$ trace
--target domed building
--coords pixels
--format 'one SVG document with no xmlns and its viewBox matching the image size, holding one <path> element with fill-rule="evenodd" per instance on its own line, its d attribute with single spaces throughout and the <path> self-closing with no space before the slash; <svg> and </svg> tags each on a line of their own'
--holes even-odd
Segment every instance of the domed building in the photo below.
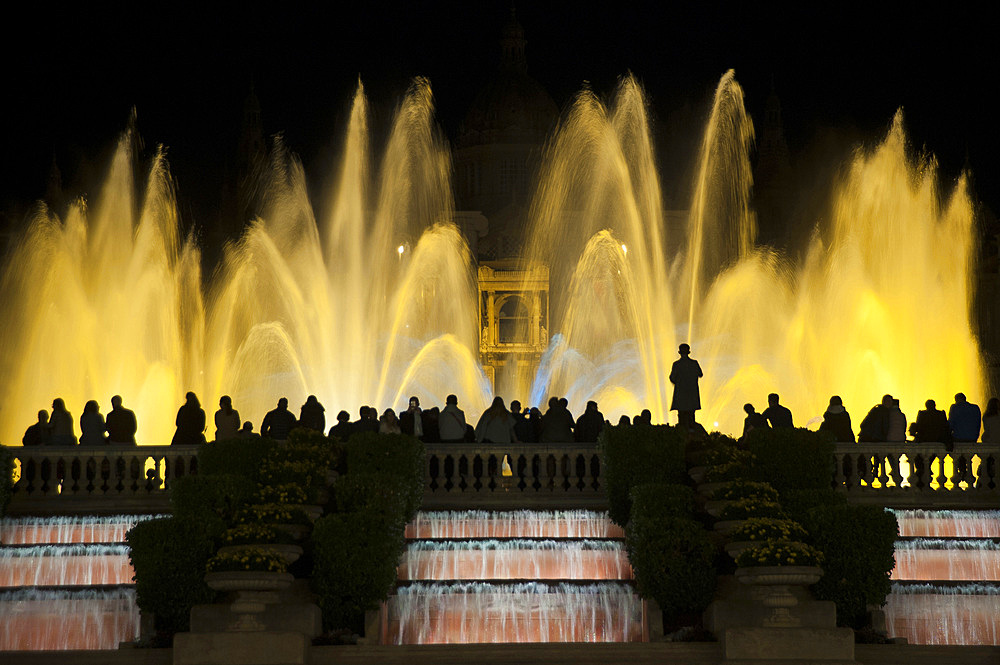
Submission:
<svg viewBox="0 0 1000 665">
<path fill-rule="evenodd" d="M 527 73 L 525 33 L 513 10 L 501 36 L 501 62 L 497 71 L 480 90 L 459 129 L 455 142 L 454 157 L 457 222 L 479 262 L 477 274 L 479 291 L 480 361 L 498 393 L 524 399 L 523 391 L 548 344 L 548 266 L 527 266 L 521 260 L 528 213 L 545 142 L 558 123 L 559 109 L 544 87 Z"/>
<path fill-rule="evenodd" d="M 538 169 L 543 145 L 558 121 L 559 109 L 544 87 L 527 73 L 525 32 L 512 11 L 501 37 L 502 56 L 499 68 L 477 95 L 458 131 L 454 152 L 456 207 L 459 211 L 459 222 L 466 229 L 476 229 L 476 237 L 469 237 L 470 245 L 481 260 L 513 258 L 520 254 L 523 231 Z M 482 216 L 488 224 L 484 229 Z"/>
</svg>

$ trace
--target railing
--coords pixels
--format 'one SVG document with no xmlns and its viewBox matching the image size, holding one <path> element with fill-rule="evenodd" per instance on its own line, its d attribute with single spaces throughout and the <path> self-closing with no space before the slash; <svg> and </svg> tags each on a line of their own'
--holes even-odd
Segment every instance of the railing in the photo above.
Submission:
<svg viewBox="0 0 1000 665">
<path fill-rule="evenodd" d="M 875 503 L 891 507 L 1000 507 L 1000 492 L 997 468 L 1000 446 L 980 443 L 956 443 L 951 451 L 940 443 L 884 443 L 836 444 L 834 487 L 846 492 L 850 500 L 861 503 Z"/>
<path fill-rule="evenodd" d="M 596 444 L 426 444 L 424 508 L 473 508 L 544 506 L 566 508 L 607 506 L 603 460 Z M 9 448 L 14 455 L 16 484 L 9 512 L 17 514 L 41 514 L 101 512 L 168 512 L 170 480 L 197 471 L 197 446 L 81 447 Z M 880 504 L 889 507 L 995 507 L 1000 505 L 1000 479 L 997 472 L 1000 445 L 956 444 L 950 453 L 942 444 L 908 443 L 836 444 L 834 487 L 846 493 L 851 502 Z M 502 462 L 506 454 L 512 475 L 503 476 Z"/>
<path fill-rule="evenodd" d="M 533 505 L 540 502 L 561 507 L 600 507 L 606 504 L 602 460 L 596 444 L 427 444 L 424 504 L 426 508 L 467 506 L 474 507 Z M 512 475 L 504 477 L 502 465 L 506 455 Z"/>
<path fill-rule="evenodd" d="M 15 460 L 15 476 L 14 493 L 9 510 L 13 513 L 47 514 L 81 512 L 169 512 L 169 493 L 170 479 L 197 472 L 197 446 L 127 446 L 107 445 L 99 447 L 74 447 L 10 448 Z"/>
</svg>

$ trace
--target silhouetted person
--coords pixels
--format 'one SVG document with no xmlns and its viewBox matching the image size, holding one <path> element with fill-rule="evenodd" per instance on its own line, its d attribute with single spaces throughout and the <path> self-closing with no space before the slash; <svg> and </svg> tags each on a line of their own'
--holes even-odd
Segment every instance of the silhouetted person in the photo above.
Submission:
<svg viewBox="0 0 1000 665">
<path fill-rule="evenodd" d="M 107 443 L 105 436 L 106 427 L 105 420 L 100 412 L 98 403 L 94 400 L 91 400 L 86 403 L 80 418 L 81 433 L 80 444 L 86 446 L 99 445 L 103 445 Z"/>
<path fill-rule="evenodd" d="M 243 440 L 247 440 L 260 438 L 258 434 L 254 432 L 252 422 L 246 421 L 241 429 L 236 433 L 236 438 Z"/>
<path fill-rule="evenodd" d="M 38 421 L 27 428 L 22 439 L 22 444 L 27 447 L 48 445 L 50 437 L 50 428 L 48 414 L 47 410 L 40 410 L 37 415 Z"/>
<path fill-rule="evenodd" d="M 310 395 L 300 409 L 300 415 L 298 425 L 305 428 L 320 432 L 325 432 L 325 409 L 314 395 Z"/>
<path fill-rule="evenodd" d="M 52 409 L 52 413 L 49 419 L 50 430 L 51 434 L 49 444 L 53 446 L 72 446 L 77 444 L 77 440 L 75 434 L 72 416 L 65 407 L 64 402 L 60 397 L 53 400 Z"/>
<path fill-rule="evenodd" d="M 506 408 L 501 396 L 495 396 L 491 405 L 481 416 L 475 429 L 477 443 L 508 443 L 517 442 L 516 434 L 514 430 L 514 421 L 510 413 Z"/>
<path fill-rule="evenodd" d="M 341 410 L 337 415 L 337 424 L 332 427 L 329 432 L 329 437 L 344 442 L 351 436 L 353 429 L 350 419 L 349 413 L 345 410 Z"/>
<path fill-rule="evenodd" d="M 634 417 L 632 423 L 633 425 L 646 426 L 652 426 L 652 420 L 651 411 L 648 409 L 643 409 L 638 416 Z"/>
<path fill-rule="evenodd" d="M 176 431 L 172 441 L 172 445 L 193 445 L 205 443 L 206 415 L 200 404 L 199 400 L 194 392 L 187 392 L 185 404 L 180 407 L 176 419 Z"/>
<path fill-rule="evenodd" d="M 402 432 L 400 425 L 400 422 L 395 413 L 391 408 L 387 408 L 379 419 L 379 433 L 384 434 L 401 434 Z"/>
<path fill-rule="evenodd" d="M 457 395 L 452 394 L 447 396 L 445 408 L 441 410 L 438 420 L 438 425 L 441 442 L 452 443 L 463 442 L 465 437 L 466 421 L 464 411 L 458 407 Z"/>
<path fill-rule="evenodd" d="M 949 409 L 948 419 L 954 442 L 977 442 L 979 435 L 982 415 L 979 406 L 968 401 L 963 393 L 956 393 L 955 402 Z"/>
<path fill-rule="evenodd" d="M 755 429 L 762 428 L 770 428 L 766 418 L 762 414 L 755 411 L 755 408 L 752 404 L 748 403 L 744 405 L 744 410 L 746 414 L 743 432 L 741 440 L 745 439 L 749 433 Z"/>
<path fill-rule="evenodd" d="M 415 396 L 411 396 L 409 400 L 407 410 L 400 414 L 399 419 L 401 429 L 403 433 L 413 436 L 424 441 L 424 433 L 422 411 L 419 405 L 419 399 Z"/>
<path fill-rule="evenodd" d="M 629 416 L 623 415 L 619 417 L 618 426 L 623 427 L 631 427 L 631 422 Z"/>
<path fill-rule="evenodd" d="M 690 357 L 690 347 L 686 342 L 679 345 L 678 352 L 681 357 L 673 363 L 669 379 L 674 386 L 671 410 L 678 412 L 678 424 L 689 429 L 693 428 L 695 424 L 695 412 L 701 409 L 698 380 L 703 377 L 703 373 L 698 362 Z"/>
<path fill-rule="evenodd" d="M 541 429 L 539 435 L 539 441 L 549 443 L 555 442 L 566 443 L 574 441 L 573 428 L 575 424 L 571 415 L 558 398 L 553 396 L 548 403 L 549 407 L 543 416 L 541 422 Z"/>
<path fill-rule="evenodd" d="M 134 412 L 122 406 L 122 399 L 118 394 L 111 398 L 112 409 L 108 414 L 106 420 L 106 430 L 108 434 L 108 443 L 122 445 L 136 445 L 135 435 L 137 430 L 137 422 Z"/>
<path fill-rule="evenodd" d="M 889 414 L 891 410 L 893 400 L 892 396 L 887 394 L 883 396 L 881 403 L 872 408 L 861 423 L 859 429 L 858 442 L 884 442 L 887 438 L 889 426 Z"/>
<path fill-rule="evenodd" d="M 276 408 L 266 414 L 262 422 L 260 433 L 262 437 L 274 440 L 281 441 L 287 440 L 289 433 L 296 427 L 297 423 L 295 417 L 288 409 L 288 399 L 283 397 L 279 399 Z"/>
<path fill-rule="evenodd" d="M 993 444 L 1000 443 L 1000 399 L 995 397 L 988 400 L 982 419 L 983 425 L 982 442 Z"/>
<path fill-rule="evenodd" d="M 541 411 L 536 407 L 530 407 L 526 421 L 515 421 L 515 431 L 518 441 L 525 443 L 539 443 L 543 417 Z"/>
<path fill-rule="evenodd" d="M 377 433 L 379 430 L 378 414 L 376 408 L 369 406 L 362 406 L 359 411 L 359 420 L 353 424 L 353 432 L 370 432 Z"/>
<path fill-rule="evenodd" d="M 952 437 L 946 414 L 943 410 L 937 410 L 935 400 L 930 399 L 925 402 L 926 409 L 918 412 L 915 422 L 910 425 L 909 432 L 916 442 L 926 443 L 930 442 L 943 443 L 947 447 L 951 446 Z"/>
<path fill-rule="evenodd" d="M 899 406 L 899 400 L 894 398 L 888 414 L 888 426 L 886 438 L 886 442 L 902 442 L 906 441 L 906 428 L 907 420 Z"/>
<path fill-rule="evenodd" d="M 835 436 L 834 440 L 838 442 L 855 442 L 850 416 L 846 409 L 843 406 L 841 397 L 837 396 L 832 396 L 828 406 L 823 416 L 823 420 L 819 428 L 820 431 L 829 431 Z"/>
<path fill-rule="evenodd" d="M 768 422 L 772 428 L 793 428 L 793 418 L 790 410 L 779 403 L 779 395 L 775 393 L 768 394 L 768 407 L 764 410 L 762 414 Z"/>
<path fill-rule="evenodd" d="M 574 430 L 575 440 L 578 442 L 596 442 L 604 426 L 604 416 L 598 409 L 598 404 L 594 401 L 587 401 L 585 412 L 577 419 Z"/>
<path fill-rule="evenodd" d="M 215 427 L 216 425 L 215 438 L 216 441 L 224 441 L 236 438 L 240 430 L 241 422 L 240 414 L 233 408 L 231 397 L 226 394 L 220 398 L 219 405 L 220 407 L 214 415 Z"/>
</svg>

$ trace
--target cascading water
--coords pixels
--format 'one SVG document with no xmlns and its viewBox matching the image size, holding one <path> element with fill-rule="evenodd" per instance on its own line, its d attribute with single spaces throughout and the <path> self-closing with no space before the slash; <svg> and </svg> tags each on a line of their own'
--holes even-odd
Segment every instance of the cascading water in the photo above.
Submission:
<svg viewBox="0 0 1000 665">
<path fill-rule="evenodd" d="M 137 523 L 154 516 L 120 515 L 105 517 L 7 518 L 0 520 L 0 586 L 5 589 L 0 595 L 0 650 L 115 649 L 120 642 L 134 640 L 139 636 L 139 612 L 133 587 L 133 572 L 124 540 L 126 531 Z"/>
<path fill-rule="evenodd" d="M 621 541 L 621 530 L 611 524 L 607 514 L 581 510 L 544 512 L 522 511 L 492 513 L 481 511 L 420 513 L 407 528 L 408 545 L 399 568 L 400 586 L 386 604 L 383 638 L 392 644 L 411 644 L 488 642 L 639 641 L 645 638 L 643 601 L 627 582 L 632 579 L 632 571 Z M 518 580 L 515 585 L 503 580 Z"/>
<path fill-rule="evenodd" d="M 330 406 L 400 406 L 410 393 L 436 405 L 455 392 L 471 418 L 488 404 L 491 389 L 479 364 L 472 258 L 453 223 L 449 152 L 435 130 L 429 84 L 417 80 L 400 106 L 378 169 L 372 164 L 365 97 L 360 86 L 354 99 L 340 171 L 325 220 L 316 220 L 301 165 L 277 145 L 262 190 L 261 211 L 208 284 L 201 282 L 198 247 L 180 236 L 173 184 L 161 151 L 144 177 L 135 178 L 132 131 L 122 139 L 100 195 L 71 208 L 61 220 L 45 208 L 38 212 L 3 271 L 0 334 L 0 441 L 17 441 L 37 411 L 61 395 L 76 415 L 86 400 L 121 394 L 138 415 L 141 443 L 166 443 L 172 435 L 174 410 L 191 389 L 208 405 L 228 393 L 245 419 L 258 422 L 281 394 L 297 405 L 311 392 Z M 910 157 L 899 114 L 881 145 L 858 153 L 832 198 L 829 224 L 818 228 L 800 261 L 755 246 L 748 151 L 754 135 L 731 71 L 720 80 L 699 157 L 686 231 L 668 233 L 643 93 L 633 77 L 625 78 L 610 109 L 588 91 L 580 94 L 550 142 L 530 217 L 524 259 L 545 261 L 551 272 L 552 342 L 533 380 L 511 396 L 539 405 L 548 394 L 565 394 L 575 412 L 595 398 L 608 418 L 649 408 L 656 422 L 667 421 L 671 389 L 667 377 L 678 341 L 689 340 L 705 371 L 699 420 L 724 431 L 739 432 L 743 405 L 778 391 L 801 424 L 822 413 L 830 394 L 839 394 L 856 417 L 888 391 L 900 398 L 903 411 L 912 415 L 926 398 L 964 392 L 977 402 L 984 393 L 979 351 L 970 322 L 974 216 L 964 177 L 942 203 L 933 159 Z"/>
<path fill-rule="evenodd" d="M 995 539 L 1000 530 L 1000 511 L 896 510 L 901 539 L 896 542 L 896 566 L 892 573 L 893 584 L 884 609 L 890 636 L 903 637 L 913 644 L 1000 644 L 1000 546 Z"/>
</svg>

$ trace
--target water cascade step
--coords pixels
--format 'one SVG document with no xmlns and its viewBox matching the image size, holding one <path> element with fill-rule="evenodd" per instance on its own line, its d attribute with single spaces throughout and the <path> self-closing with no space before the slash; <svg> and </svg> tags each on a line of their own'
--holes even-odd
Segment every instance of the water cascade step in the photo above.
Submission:
<svg viewBox="0 0 1000 665">
<path fill-rule="evenodd" d="M 382 642 L 398 644 L 530 642 L 613 642 L 642 641 L 646 636 L 643 602 L 631 586 L 632 572 L 622 541 L 623 533 L 603 512 L 577 511 L 446 512 L 420 513 L 407 528 L 408 545 L 398 570 L 399 588 L 386 604 L 382 624 Z"/>
<path fill-rule="evenodd" d="M 139 634 L 139 615 L 132 578 L 133 572 L 124 540 L 125 534 L 134 524 L 151 516 L 119 515 L 106 517 L 41 517 L 7 518 L 0 520 L 0 650 L 116 649 L 120 642 L 135 640 Z"/>
<path fill-rule="evenodd" d="M 1000 645 L 1000 511 L 916 510 L 896 510 L 901 535 L 895 546 L 896 566 L 892 573 L 892 590 L 886 601 L 885 612 L 890 636 L 905 637 L 911 644 Z"/>
</svg>

